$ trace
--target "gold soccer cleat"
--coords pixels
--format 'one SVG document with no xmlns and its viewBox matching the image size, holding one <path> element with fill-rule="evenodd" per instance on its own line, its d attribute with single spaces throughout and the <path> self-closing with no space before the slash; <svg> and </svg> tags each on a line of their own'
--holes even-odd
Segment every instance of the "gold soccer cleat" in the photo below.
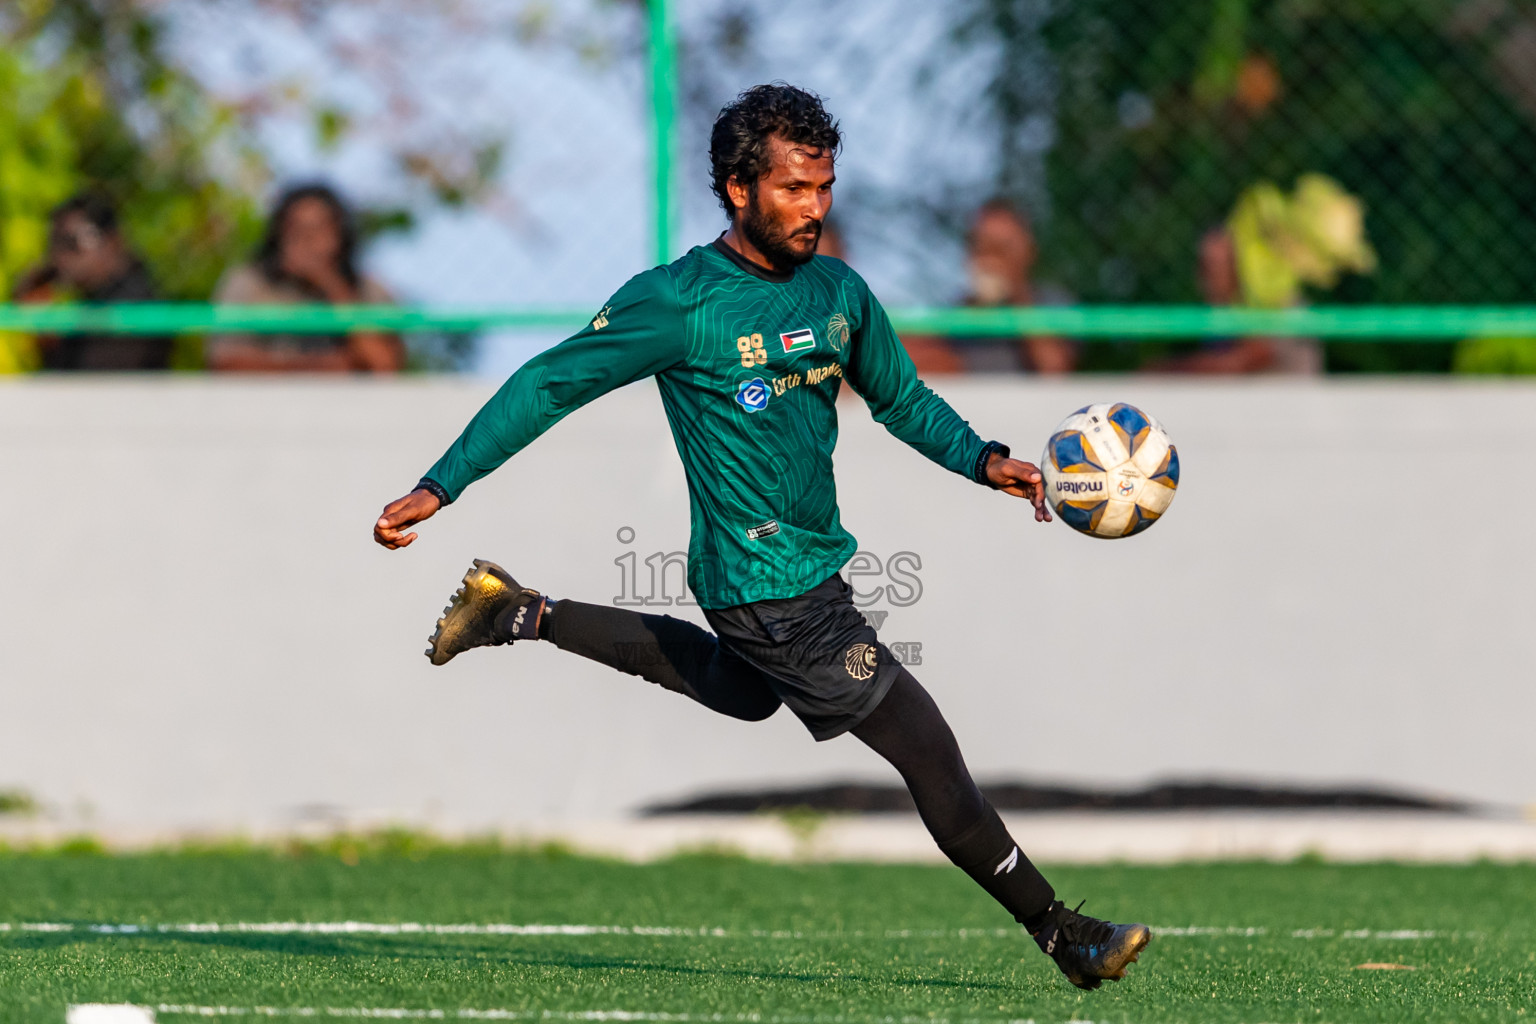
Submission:
<svg viewBox="0 0 1536 1024">
<path fill-rule="evenodd" d="M 1034 937 L 1043 951 L 1050 955 L 1070 982 L 1081 989 L 1097 989 L 1105 980 L 1117 981 L 1125 977 L 1129 966 L 1138 960 L 1151 938 L 1151 930 L 1144 924 L 1119 925 L 1080 914 L 1077 909 L 1069 910 L 1059 901 L 1051 904 L 1047 925 Z"/>
<path fill-rule="evenodd" d="M 543 595 L 519 585 L 513 577 L 497 564 L 486 560 L 476 559 L 463 580 L 463 586 L 454 594 L 439 620 L 425 653 L 434 665 L 444 665 L 459 653 L 477 647 L 503 645 L 518 639 L 535 639 L 538 618 L 542 610 Z"/>
</svg>

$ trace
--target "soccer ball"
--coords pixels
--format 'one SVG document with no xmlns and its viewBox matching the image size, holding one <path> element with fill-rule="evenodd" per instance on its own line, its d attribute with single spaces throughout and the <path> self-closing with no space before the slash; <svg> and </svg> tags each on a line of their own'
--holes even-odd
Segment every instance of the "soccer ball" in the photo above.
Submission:
<svg viewBox="0 0 1536 1024">
<path fill-rule="evenodd" d="M 1060 519 L 1081 533 L 1102 538 L 1127 537 L 1145 530 L 1164 514 L 1174 498 L 1179 478 L 1179 458 L 1175 447 L 1157 420 L 1131 405 L 1104 403 L 1081 408 L 1061 423 L 1047 442 L 1041 465 L 1047 496 Z"/>
</svg>

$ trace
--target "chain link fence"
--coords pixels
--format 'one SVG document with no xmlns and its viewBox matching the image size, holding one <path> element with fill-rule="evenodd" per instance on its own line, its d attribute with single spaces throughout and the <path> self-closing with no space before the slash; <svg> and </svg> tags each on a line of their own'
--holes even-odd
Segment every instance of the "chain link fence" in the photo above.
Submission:
<svg viewBox="0 0 1536 1024">
<path fill-rule="evenodd" d="M 125 232 L 169 300 L 207 300 L 260 243 L 267 205 L 286 182 L 326 179 L 356 205 L 364 239 L 362 267 L 402 303 L 491 311 L 471 355 L 462 318 L 448 335 L 414 334 L 418 364 L 503 371 L 561 335 L 538 310 L 594 308 L 629 275 L 655 262 L 658 224 L 670 224 L 670 256 L 716 235 L 726 222 L 708 189 L 707 130 L 719 107 L 746 86 L 780 78 L 822 93 L 847 132 L 833 221 L 847 257 L 891 307 L 1216 305 L 1226 307 L 1528 305 L 1536 272 L 1536 2 L 1516 0 L 1211 0 L 1178 5 L 1138 0 L 782 0 L 672 0 L 671 220 L 655 193 L 654 23 L 659 1 L 403 0 L 317 4 L 288 0 L 27 0 L 0 15 L 0 76 L 16 99 L 0 115 L 0 277 L 9 292 L 47 255 L 48 209 L 82 187 L 104 190 L 121 208 Z M 1373 340 L 1329 340 L 1326 365 L 1336 370 L 1536 369 L 1536 343 L 1493 336 L 1466 343 L 1395 320 Z M 1158 366 L 1203 344 L 1173 337 L 1151 309 L 1143 331 L 1122 317 L 1078 337 L 1076 366 L 1088 370 Z M 1028 225 L 1031 250 L 991 270 L 977 256 L 977 215 L 991 201 Z M 962 323 L 926 314 L 905 321 L 938 336 Z M 23 344 L 10 335 L 10 365 L 28 366 Z M 198 352 L 183 346 L 180 365 L 197 366 Z"/>
<path fill-rule="evenodd" d="M 1005 198 L 1030 222 L 1036 242 L 1035 292 L 1078 303 L 1290 305 L 1304 303 L 1409 305 L 1529 303 L 1536 278 L 1536 4 L 1506 0 L 1225 0 L 1173 4 L 1136 0 L 961 0 L 945 5 L 897 2 L 879 6 L 788 1 L 768 9 L 746 2 L 687 0 L 687 58 L 680 64 L 690 113 L 688 150 L 697 152 L 710 114 L 738 86 L 777 75 L 806 82 L 826 95 L 848 132 L 836 218 L 848 237 L 849 258 L 896 301 L 948 304 L 977 299 L 975 281 L 967 281 L 966 234 L 987 199 Z M 1455 350 L 1453 343 L 1394 345 L 1342 342 L 1329 345 L 1329 364 L 1338 369 L 1445 369 Z M 1158 359 L 1166 347 L 1101 344 L 1083 360 L 1087 367 L 1124 368 Z M 1221 296 L 1209 264 L 1213 232 L 1230 237 L 1240 279 Z"/>
<path fill-rule="evenodd" d="M 273 205 L 289 186 L 322 181 L 338 191 L 354 214 L 359 271 L 399 303 L 493 310 L 593 306 L 627 276 L 654 261 L 647 13 L 642 4 L 583 0 L 555 3 L 464 0 L 38 0 L 0 6 L 0 91 L 16 101 L 0 110 L 0 286 L 10 296 L 50 259 L 49 210 L 83 190 L 102 196 L 119 211 L 123 236 L 152 279 L 157 299 L 219 302 L 232 274 L 257 261 Z M 478 335 L 480 351 L 515 357 L 560 337 L 536 316 L 540 333 L 499 337 L 457 326 L 449 334 L 410 333 L 413 363 L 430 367 L 474 365 L 464 339 Z M 60 280 L 44 301 L 100 298 L 90 290 Z M 36 365 L 37 353 L 12 334 L 9 367 Z M 194 345 L 177 352 L 177 366 L 197 367 L 202 357 Z"/>
</svg>

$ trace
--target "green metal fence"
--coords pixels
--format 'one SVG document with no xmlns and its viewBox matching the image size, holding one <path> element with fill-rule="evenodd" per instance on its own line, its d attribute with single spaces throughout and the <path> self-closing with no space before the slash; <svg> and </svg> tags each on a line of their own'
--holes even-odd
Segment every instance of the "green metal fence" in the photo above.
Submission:
<svg viewBox="0 0 1536 1024">
<path fill-rule="evenodd" d="M 1174 5 L 1150 0 L 995 0 L 747 3 L 743 0 L 652 0 L 629 12 L 644 40 L 620 51 L 644 97 L 650 168 L 626 150 L 626 180 L 647 182 L 649 259 L 665 263 L 719 220 L 703 187 L 701 149 L 712 114 L 744 84 L 784 77 L 823 92 L 848 133 L 836 219 L 855 267 L 926 286 L 885 288 L 898 329 L 981 345 L 1012 336 L 1057 335 L 1093 345 L 1264 336 L 1328 339 L 1334 368 L 1445 368 L 1459 339 L 1536 339 L 1536 243 L 1536 0 L 1347 0 L 1209 0 Z M 556 305 L 433 307 L 221 307 L 192 304 L 113 306 L 0 306 L 0 331 L 62 333 L 335 333 L 365 326 L 407 333 L 575 329 L 591 311 L 560 300 Z M 967 234 L 978 206 L 989 197 L 1010 201 L 1033 235 L 1032 281 L 1057 295 L 1056 305 L 989 304 L 969 292 Z M 1239 279 L 1226 296 L 1212 296 L 1202 247 L 1214 231 L 1230 237 Z M 1440 354 L 1358 359 L 1363 342 L 1431 342 L 1394 349 Z M 818 25 L 814 62 L 794 46 L 801 25 Z M 915 118 L 922 128 L 904 149 L 882 137 Z M 870 153 L 913 172 L 882 176 Z"/>
<path fill-rule="evenodd" d="M 1257 336 L 1438 341 L 1479 337 L 1536 337 L 1536 307 L 1445 306 L 1439 307 L 1373 306 L 1266 310 L 1196 306 L 1104 306 L 1088 307 L 905 308 L 889 311 L 898 331 L 966 339 L 989 339 L 1041 335 L 1117 340 L 1221 338 Z M 455 333 L 499 329 L 577 330 L 592 314 L 591 309 L 476 309 L 382 306 L 254 306 L 143 303 L 110 305 L 0 306 L 0 331 L 142 335 L 230 332 L 302 334 L 332 334 L 355 330 Z"/>
</svg>

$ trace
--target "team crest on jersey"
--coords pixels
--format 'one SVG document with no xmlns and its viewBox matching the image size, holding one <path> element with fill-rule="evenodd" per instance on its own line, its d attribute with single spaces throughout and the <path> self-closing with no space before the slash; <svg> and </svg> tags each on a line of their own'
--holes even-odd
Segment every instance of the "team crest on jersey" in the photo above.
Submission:
<svg viewBox="0 0 1536 1024">
<path fill-rule="evenodd" d="M 851 335 L 850 325 L 845 315 L 841 313 L 834 313 L 828 322 L 827 329 L 830 346 L 835 353 L 841 353 L 849 342 Z"/>
<path fill-rule="evenodd" d="M 817 344 L 812 329 L 802 329 L 785 333 L 781 333 L 780 337 L 783 345 L 783 350 L 786 354 L 814 350 Z"/>
<path fill-rule="evenodd" d="M 734 399 L 749 413 L 755 413 L 763 410 L 767 406 L 771 393 L 770 387 L 763 378 L 759 377 L 740 382 Z"/>
</svg>

